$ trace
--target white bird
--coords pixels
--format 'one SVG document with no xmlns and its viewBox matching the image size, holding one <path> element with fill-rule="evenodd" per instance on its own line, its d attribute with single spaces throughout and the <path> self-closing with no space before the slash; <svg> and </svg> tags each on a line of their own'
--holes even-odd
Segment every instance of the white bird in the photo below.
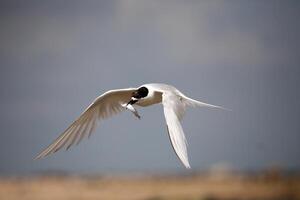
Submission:
<svg viewBox="0 0 300 200">
<path fill-rule="evenodd" d="M 164 84 L 152 83 L 143 85 L 138 88 L 117 89 L 108 91 L 95 99 L 93 103 L 89 105 L 85 111 L 50 145 L 38 155 L 35 159 L 43 158 L 44 157 L 55 152 L 64 147 L 67 149 L 74 144 L 77 144 L 86 136 L 90 137 L 91 133 L 94 131 L 98 121 L 109 117 L 122 111 L 127 110 L 131 111 L 136 117 L 141 118 L 137 111 L 133 106 L 134 105 L 145 107 L 155 104 L 162 103 L 168 132 L 171 143 L 176 154 L 186 168 L 190 168 L 187 152 L 187 142 L 180 122 L 188 106 L 195 107 L 202 107 L 219 108 L 223 109 L 222 107 L 209 104 L 194 100 L 186 96 L 173 86 Z"/>
</svg>

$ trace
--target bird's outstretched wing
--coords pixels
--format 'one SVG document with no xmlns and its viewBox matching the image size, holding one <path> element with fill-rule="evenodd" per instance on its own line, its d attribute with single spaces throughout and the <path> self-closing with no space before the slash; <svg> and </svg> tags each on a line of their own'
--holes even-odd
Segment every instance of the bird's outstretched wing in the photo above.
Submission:
<svg viewBox="0 0 300 200">
<path fill-rule="evenodd" d="M 180 123 L 180 120 L 183 115 L 185 111 L 185 104 L 182 103 L 182 98 L 178 95 L 174 93 L 166 91 L 162 93 L 162 102 L 164 109 L 164 113 L 168 130 L 169 137 L 174 150 L 178 157 L 186 168 L 190 168 L 190 166 L 187 153 L 187 143 L 182 127 Z"/>
<path fill-rule="evenodd" d="M 80 117 L 73 122 L 57 139 L 38 155 L 35 159 L 42 158 L 50 154 L 55 152 L 64 147 L 67 149 L 74 144 L 78 144 L 85 136 L 89 137 L 94 130 L 96 126 L 99 119 L 104 119 L 127 109 L 123 105 L 129 101 L 130 101 L 132 94 L 136 89 L 134 88 L 130 88 L 126 89 L 122 89 L 112 90 L 106 92 L 94 100 L 94 102 L 90 105 L 87 108 L 80 116 Z"/>
</svg>

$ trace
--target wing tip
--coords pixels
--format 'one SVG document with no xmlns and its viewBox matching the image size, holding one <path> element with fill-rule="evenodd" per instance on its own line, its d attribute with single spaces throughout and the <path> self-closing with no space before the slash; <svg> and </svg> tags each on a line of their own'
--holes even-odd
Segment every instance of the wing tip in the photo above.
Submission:
<svg viewBox="0 0 300 200">
<path fill-rule="evenodd" d="M 191 169 L 191 168 L 188 157 L 187 158 L 187 154 L 186 157 L 182 158 L 181 158 L 178 156 L 180 160 L 186 169 Z"/>
<path fill-rule="evenodd" d="M 41 159 L 45 157 L 46 156 L 41 154 L 43 153 L 41 153 L 39 154 L 33 158 L 34 161 L 37 160 Z"/>
<path fill-rule="evenodd" d="M 37 160 L 42 159 L 49 155 L 53 153 L 52 151 L 46 152 L 49 150 L 47 149 L 46 149 L 41 152 L 35 157 L 34 158 L 33 160 Z"/>
<path fill-rule="evenodd" d="M 185 163 L 187 164 L 184 164 L 185 168 L 187 169 L 191 169 L 191 167 L 189 163 Z"/>
</svg>

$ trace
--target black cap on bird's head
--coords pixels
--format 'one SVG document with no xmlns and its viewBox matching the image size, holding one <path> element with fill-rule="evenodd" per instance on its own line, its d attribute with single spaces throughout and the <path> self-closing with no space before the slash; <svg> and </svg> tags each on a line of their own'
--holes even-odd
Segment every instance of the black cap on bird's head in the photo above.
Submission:
<svg viewBox="0 0 300 200">
<path fill-rule="evenodd" d="M 147 96 L 149 92 L 147 88 L 143 86 L 143 87 L 138 88 L 137 90 L 132 93 L 132 95 L 131 99 L 127 104 L 127 105 L 130 104 L 132 105 L 136 103 L 137 101 L 138 103 L 138 100 Z"/>
</svg>

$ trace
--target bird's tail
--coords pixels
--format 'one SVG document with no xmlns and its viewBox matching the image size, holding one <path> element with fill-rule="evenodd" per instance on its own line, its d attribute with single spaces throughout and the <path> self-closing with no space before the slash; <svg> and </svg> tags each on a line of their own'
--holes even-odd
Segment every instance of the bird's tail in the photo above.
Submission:
<svg viewBox="0 0 300 200">
<path fill-rule="evenodd" d="M 184 96 L 186 97 L 184 97 L 186 101 L 185 100 L 186 105 L 193 107 L 202 107 L 213 108 L 220 109 L 230 111 L 232 110 L 225 108 L 224 107 L 210 104 L 198 101 L 191 98 Z"/>
</svg>

